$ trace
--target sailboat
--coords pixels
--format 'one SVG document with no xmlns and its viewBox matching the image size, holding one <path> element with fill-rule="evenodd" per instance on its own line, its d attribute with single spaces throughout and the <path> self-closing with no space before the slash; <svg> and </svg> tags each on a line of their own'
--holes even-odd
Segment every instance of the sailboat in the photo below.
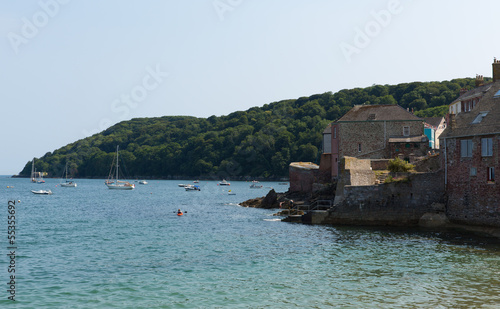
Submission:
<svg viewBox="0 0 500 309">
<path fill-rule="evenodd" d="M 45 180 L 43 180 L 43 173 L 41 172 L 36 172 L 36 168 L 35 170 L 34 165 L 35 158 L 34 157 L 32 163 L 31 178 L 31 182 L 36 183 L 45 183 Z"/>
<path fill-rule="evenodd" d="M 61 182 L 60 185 L 62 187 L 77 187 L 77 183 L 72 180 L 68 180 L 68 170 L 67 172 L 68 166 L 68 162 L 66 162 L 65 171 L 63 177 L 65 177 L 65 182 Z"/>
<path fill-rule="evenodd" d="M 31 177 L 31 182 L 35 183 L 37 182 L 36 179 L 35 172 L 34 163 L 35 159 L 33 158 L 32 162 Z"/>
<path fill-rule="evenodd" d="M 109 189 L 126 190 L 132 190 L 135 188 L 135 184 L 131 184 L 130 182 L 126 181 L 120 181 L 119 178 L 119 155 L 118 157 L 119 149 L 117 145 L 116 156 L 116 175 L 113 180 L 113 173 L 112 175 L 113 168 L 113 164 L 112 164 L 109 176 L 105 183 Z"/>
</svg>

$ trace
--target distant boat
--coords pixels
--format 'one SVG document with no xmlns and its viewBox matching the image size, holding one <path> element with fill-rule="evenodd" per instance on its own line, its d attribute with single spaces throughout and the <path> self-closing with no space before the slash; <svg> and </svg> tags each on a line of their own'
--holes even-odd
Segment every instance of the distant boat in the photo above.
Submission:
<svg viewBox="0 0 500 309">
<path fill-rule="evenodd" d="M 66 162 L 65 171 L 63 178 L 65 178 L 65 182 L 61 182 L 60 185 L 62 187 L 77 187 L 77 183 L 72 180 L 68 180 L 68 174 L 67 170 L 68 166 L 68 162 Z"/>
<path fill-rule="evenodd" d="M 236 193 L 235 193 L 230 190 L 228 191 L 228 195 L 236 195 Z"/>
<path fill-rule="evenodd" d="M 144 185 L 148 184 L 148 182 L 144 180 L 139 181 L 139 184 L 143 184 Z"/>
<path fill-rule="evenodd" d="M 32 162 L 31 177 L 31 182 L 35 183 L 37 182 L 36 179 L 35 172 L 34 163 L 35 159 L 33 158 Z"/>
<path fill-rule="evenodd" d="M 184 187 L 189 186 L 189 184 L 178 184 L 179 188 L 180 187 L 186 188 Z"/>
<path fill-rule="evenodd" d="M 39 172 L 37 173 L 35 168 L 34 167 L 34 163 L 35 159 L 34 157 L 32 163 L 31 178 L 31 182 L 36 183 L 45 183 L 44 179 L 43 181 L 43 176 L 41 172 Z"/>
<path fill-rule="evenodd" d="M 122 190 L 133 190 L 136 186 L 127 181 L 120 181 L 119 178 L 119 149 L 117 145 L 116 156 L 116 175 L 114 176 L 112 172 L 113 170 L 113 164 L 112 164 L 108 178 L 105 182 L 105 183 L 109 189 Z"/>
<path fill-rule="evenodd" d="M 250 188 L 261 188 L 264 186 L 258 182 L 259 181 L 254 180 L 250 186 Z"/>
<path fill-rule="evenodd" d="M 184 187 L 186 191 L 199 191 L 201 190 L 199 186 L 197 185 L 187 185 Z"/>
<path fill-rule="evenodd" d="M 218 185 L 223 186 L 228 186 L 231 184 L 224 179 L 222 181 L 218 183 Z"/>
<path fill-rule="evenodd" d="M 45 183 L 45 180 L 43 178 L 43 174 L 42 172 L 38 172 L 38 173 L 37 177 L 38 176 L 36 179 L 36 183 Z M 36 172 L 34 173 L 37 174 Z"/>
<path fill-rule="evenodd" d="M 195 181 L 192 182 L 194 183 L 199 183 L 199 180 L 195 180 Z"/>
<path fill-rule="evenodd" d="M 53 194 L 51 190 L 42 190 L 34 191 L 36 190 L 31 190 L 32 193 L 40 195 L 49 195 Z"/>
</svg>

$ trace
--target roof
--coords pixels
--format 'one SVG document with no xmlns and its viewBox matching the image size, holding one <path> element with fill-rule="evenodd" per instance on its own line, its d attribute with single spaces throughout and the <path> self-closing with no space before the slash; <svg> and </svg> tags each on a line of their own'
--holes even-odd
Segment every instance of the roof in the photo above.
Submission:
<svg viewBox="0 0 500 309">
<path fill-rule="evenodd" d="M 450 105 L 454 104 L 459 101 L 462 101 L 477 97 L 489 91 L 489 90 L 492 86 L 492 82 L 484 85 L 475 88 L 464 93 L 451 103 Z"/>
<path fill-rule="evenodd" d="M 424 120 L 425 122 L 433 127 L 439 127 L 444 120 L 444 117 L 427 117 L 429 118 L 424 118 Z"/>
<path fill-rule="evenodd" d="M 418 136 L 402 137 L 390 137 L 389 139 L 389 143 L 413 143 L 428 142 L 428 140 L 427 136 L 423 135 L 422 136 Z"/>
<path fill-rule="evenodd" d="M 494 97 L 496 93 L 500 90 L 500 81 L 488 84 L 489 88 L 484 88 L 484 86 L 478 87 L 483 89 L 484 93 L 482 98 L 475 106 L 471 112 L 462 112 L 456 115 L 454 120 L 450 120 L 447 129 L 441 134 L 440 138 L 444 138 L 470 136 L 500 133 L 500 97 Z"/>
<path fill-rule="evenodd" d="M 332 133 L 331 124 L 331 122 L 324 130 L 322 134 L 330 134 Z"/>
<path fill-rule="evenodd" d="M 305 169 L 310 170 L 315 169 L 319 169 L 319 165 L 315 164 L 311 162 L 293 162 L 289 164 L 291 165 L 289 166 L 301 169 Z"/>
<path fill-rule="evenodd" d="M 336 122 L 363 121 L 423 121 L 423 119 L 419 118 L 403 108 L 397 105 L 356 105 L 343 116 Z"/>
</svg>

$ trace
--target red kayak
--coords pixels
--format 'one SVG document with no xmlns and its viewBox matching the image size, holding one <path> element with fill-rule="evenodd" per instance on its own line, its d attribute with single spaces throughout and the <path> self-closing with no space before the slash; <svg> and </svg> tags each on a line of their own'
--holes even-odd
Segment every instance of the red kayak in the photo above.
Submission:
<svg viewBox="0 0 500 309">
<path fill-rule="evenodd" d="M 178 212 L 177 214 L 178 216 L 182 216 L 183 214 L 183 212 Z"/>
</svg>

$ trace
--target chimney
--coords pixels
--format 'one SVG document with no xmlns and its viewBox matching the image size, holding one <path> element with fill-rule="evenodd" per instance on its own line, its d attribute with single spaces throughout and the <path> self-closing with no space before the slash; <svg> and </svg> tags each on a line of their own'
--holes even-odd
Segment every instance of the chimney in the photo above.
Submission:
<svg viewBox="0 0 500 309">
<path fill-rule="evenodd" d="M 449 114 L 449 121 L 448 126 L 452 131 L 455 127 L 456 129 L 456 118 L 455 120 L 456 115 L 454 114 Z"/>
<path fill-rule="evenodd" d="M 500 80 L 500 60 L 498 60 L 495 58 L 494 57 L 494 61 L 492 65 L 493 69 L 493 82 L 498 81 Z"/>
<path fill-rule="evenodd" d="M 476 74 L 475 87 L 478 87 L 483 85 L 484 83 L 484 79 L 482 75 L 480 75 Z"/>
<path fill-rule="evenodd" d="M 466 88 L 462 88 L 461 90 L 460 88 L 460 93 L 459 95 L 461 96 L 467 92 L 468 90 Z M 476 78 L 476 87 L 478 87 L 477 82 L 477 75 Z"/>
</svg>

